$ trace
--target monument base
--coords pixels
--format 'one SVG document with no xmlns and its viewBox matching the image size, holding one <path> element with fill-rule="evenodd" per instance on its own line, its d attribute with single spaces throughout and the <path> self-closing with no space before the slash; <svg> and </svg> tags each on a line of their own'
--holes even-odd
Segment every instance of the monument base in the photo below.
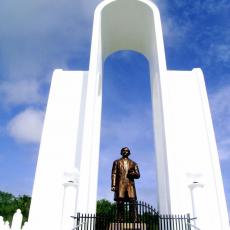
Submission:
<svg viewBox="0 0 230 230">
<path fill-rule="evenodd" d="M 147 228 L 146 229 L 146 224 L 144 223 L 111 223 L 109 229 L 110 230 L 146 230 Z"/>
</svg>

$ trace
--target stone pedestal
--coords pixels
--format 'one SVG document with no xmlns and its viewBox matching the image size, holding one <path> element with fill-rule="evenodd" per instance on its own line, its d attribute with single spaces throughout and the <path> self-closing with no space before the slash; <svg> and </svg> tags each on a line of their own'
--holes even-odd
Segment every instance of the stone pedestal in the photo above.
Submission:
<svg viewBox="0 0 230 230">
<path fill-rule="evenodd" d="M 144 223 L 111 223 L 109 229 L 110 230 L 146 230 L 147 228 L 146 229 L 146 224 Z"/>
</svg>

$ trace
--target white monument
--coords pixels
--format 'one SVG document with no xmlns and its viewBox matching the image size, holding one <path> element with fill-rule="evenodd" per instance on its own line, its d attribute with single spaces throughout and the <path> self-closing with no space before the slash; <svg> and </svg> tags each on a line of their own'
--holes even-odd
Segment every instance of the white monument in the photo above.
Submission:
<svg viewBox="0 0 230 230">
<path fill-rule="evenodd" d="M 41 142 L 32 198 L 29 220 L 30 230 L 71 229 L 73 222 L 66 219 L 77 212 L 94 213 L 96 207 L 99 151 L 102 97 L 103 67 L 104 60 L 111 54 L 119 50 L 134 50 L 144 55 L 149 62 L 153 111 L 158 184 L 158 209 L 161 214 L 184 214 L 189 213 L 197 215 L 196 226 L 203 230 L 225 230 L 229 229 L 226 203 L 218 155 L 203 74 L 200 68 L 189 71 L 167 71 L 160 16 L 157 8 L 150 0 L 105 0 L 100 3 L 96 9 L 94 19 L 89 71 L 72 71 L 54 70 Z"/>
</svg>

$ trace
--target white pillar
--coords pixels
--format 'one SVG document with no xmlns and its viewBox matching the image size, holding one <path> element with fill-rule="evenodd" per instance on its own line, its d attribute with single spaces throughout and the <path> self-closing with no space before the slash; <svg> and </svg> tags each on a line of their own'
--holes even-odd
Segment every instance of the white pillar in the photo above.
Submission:
<svg viewBox="0 0 230 230">
<path fill-rule="evenodd" d="M 11 230 L 21 230 L 22 220 L 23 217 L 20 209 L 17 209 L 17 210 L 13 217 L 12 221 Z"/>
<path fill-rule="evenodd" d="M 72 229 L 73 229 L 74 225 L 74 220 L 72 217 L 72 216 L 76 216 L 76 205 L 78 192 L 79 180 L 79 172 L 76 168 L 72 170 L 65 173 L 64 177 L 65 177 L 63 185 L 64 186 L 64 190 L 63 205 L 62 213 L 61 230 Z"/>
<path fill-rule="evenodd" d="M 193 218 L 195 218 L 193 222 L 194 226 L 199 228 L 202 229 L 202 225 L 203 225 L 199 214 L 200 206 L 202 206 L 202 189 L 204 186 L 204 185 L 197 181 L 193 181 L 189 186 L 191 194 L 192 206 Z"/>
</svg>

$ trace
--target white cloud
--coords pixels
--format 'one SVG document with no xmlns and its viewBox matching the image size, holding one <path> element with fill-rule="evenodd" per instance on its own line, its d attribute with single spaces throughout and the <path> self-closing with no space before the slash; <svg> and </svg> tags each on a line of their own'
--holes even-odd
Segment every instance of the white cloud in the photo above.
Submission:
<svg viewBox="0 0 230 230">
<path fill-rule="evenodd" d="M 219 149 L 218 147 L 219 152 L 220 160 L 229 160 L 230 158 L 230 150 L 229 152 L 230 146 L 230 138 L 226 138 L 228 137 L 225 138 L 221 141 L 218 143 Z"/>
<path fill-rule="evenodd" d="M 167 17 L 166 15 L 162 23 L 163 33 L 166 40 L 166 44 L 170 47 L 178 46 L 182 45 L 184 40 L 186 39 L 186 36 L 187 34 L 188 36 L 191 25 L 191 23 L 192 22 L 188 21 L 182 23 L 177 20 L 174 18 L 168 15 Z"/>
<path fill-rule="evenodd" d="M 204 13 L 213 13 L 220 12 L 229 8 L 230 8 L 230 4 L 228 0 L 217 0 L 219 1 L 213 0 L 205 0 L 207 1 L 201 0 L 195 0 L 197 1 L 189 0 L 186 1 L 182 0 L 174 0 L 174 1 L 179 8 L 188 6 L 189 4 L 190 10 L 191 11 L 201 11 Z"/>
<path fill-rule="evenodd" d="M 230 138 L 229 140 L 230 134 L 230 126 L 229 128 L 230 120 L 230 105 L 229 101 L 230 95 L 230 86 L 228 85 L 220 89 L 210 97 L 210 104 L 213 116 L 214 125 L 216 133 L 217 143 L 221 161 L 222 160 L 229 160 L 230 158 L 230 151 L 229 153 L 230 145 Z"/>
<path fill-rule="evenodd" d="M 102 123 L 102 138 L 104 138 L 112 140 L 117 143 L 115 144 L 118 146 L 122 146 L 125 144 L 130 146 L 134 145 L 138 142 L 147 141 L 152 141 L 153 133 L 153 127 L 151 123 L 152 116 L 151 109 L 147 110 L 140 109 L 138 114 L 138 109 L 133 109 L 135 108 L 130 107 L 128 112 L 124 115 L 120 116 L 118 115 L 116 118 L 110 119 L 109 118 Z M 128 105 L 125 106 L 128 107 Z"/>
<path fill-rule="evenodd" d="M 211 44 L 210 48 L 209 53 L 212 59 L 213 58 L 214 60 L 214 56 L 215 57 L 217 61 L 223 64 L 225 64 L 229 65 L 230 57 L 230 44 L 228 43 L 219 43 L 215 44 Z"/>
<path fill-rule="evenodd" d="M 0 13 L 0 39 L 1 43 L 0 62 L 1 69 L 0 76 L 3 81 L 0 91 L 0 96 L 10 103 L 10 106 L 36 103 L 41 99 L 37 89 L 45 83 L 50 82 L 53 69 L 60 68 L 67 69 L 73 63 L 81 68 L 86 68 L 89 62 L 81 60 L 86 60 L 90 47 L 91 33 L 94 9 L 101 0 L 93 0 L 89 1 L 81 0 L 71 0 L 67 1 L 63 0 L 58 1 L 52 0 L 47 1 L 43 0 L 23 0 L 19 2 L 5 1 L 1 2 Z M 26 86 L 30 84 L 30 88 Z"/>
<path fill-rule="evenodd" d="M 216 122 L 216 126 L 219 130 L 220 129 L 222 135 L 225 134 L 227 133 L 225 132 L 230 132 L 230 129 L 228 125 L 230 121 L 230 105 L 229 101 L 230 95 L 230 85 L 228 85 L 221 88 L 216 92 L 210 96 L 210 102 L 211 108 L 213 115 L 214 121 Z"/>
<path fill-rule="evenodd" d="M 2 99 L 2 103 L 7 105 L 11 104 L 15 105 L 20 104 L 30 104 L 39 103 L 43 102 L 43 98 L 40 92 L 39 93 L 40 87 L 40 85 L 38 81 L 34 80 L 23 80 L 21 81 L 7 81 L 3 82 L 0 86 L 0 95 Z"/>
<path fill-rule="evenodd" d="M 166 47 L 175 48 L 182 53 L 184 53 L 179 48 L 187 49 L 187 53 L 192 51 L 195 55 L 192 60 L 199 60 L 198 63 L 210 66 L 214 64 L 229 66 L 230 56 L 230 49 L 229 42 L 230 32 L 228 24 L 227 24 L 230 6 L 230 2 L 227 0 L 219 0 L 221 1 L 209 0 L 206 1 L 200 0 L 195 1 L 191 0 L 186 1 L 182 0 L 176 0 L 169 4 L 166 0 L 160 1 L 156 0 L 161 11 L 162 19 L 162 24 Z M 211 24 L 206 22 L 215 18 L 216 18 Z"/>
<path fill-rule="evenodd" d="M 39 110 L 31 109 L 33 108 L 28 108 L 17 115 L 9 122 L 7 128 L 9 135 L 15 139 L 17 141 L 27 143 L 39 143 L 41 135 L 43 124 L 44 112 Z"/>
</svg>

